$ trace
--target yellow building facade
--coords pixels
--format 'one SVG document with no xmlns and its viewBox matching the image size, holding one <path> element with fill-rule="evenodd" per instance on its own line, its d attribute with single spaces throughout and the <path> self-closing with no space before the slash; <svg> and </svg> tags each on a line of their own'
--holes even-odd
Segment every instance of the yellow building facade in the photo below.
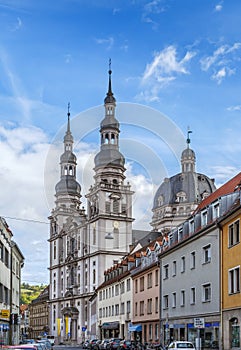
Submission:
<svg viewBox="0 0 241 350">
<path fill-rule="evenodd" d="M 221 303 L 223 350 L 240 348 L 241 344 L 241 334 L 240 330 L 241 324 L 241 304 L 240 281 L 241 250 L 240 234 L 241 214 L 240 198 L 233 209 L 225 218 L 221 223 L 221 233 L 220 237 L 221 241 L 221 288 L 222 292 Z"/>
</svg>

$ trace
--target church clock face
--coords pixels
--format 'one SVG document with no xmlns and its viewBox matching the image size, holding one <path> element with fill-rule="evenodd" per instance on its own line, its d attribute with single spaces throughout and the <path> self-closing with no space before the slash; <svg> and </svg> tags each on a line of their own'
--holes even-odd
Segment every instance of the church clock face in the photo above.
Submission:
<svg viewBox="0 0 241 350">
<path fill-rule="evenodd" d="M 118 221 L 114 221 L 113 225 L 115 229 L 116 227 L 116 229 L 119 228 L 119 222 Z"/>
</svg>

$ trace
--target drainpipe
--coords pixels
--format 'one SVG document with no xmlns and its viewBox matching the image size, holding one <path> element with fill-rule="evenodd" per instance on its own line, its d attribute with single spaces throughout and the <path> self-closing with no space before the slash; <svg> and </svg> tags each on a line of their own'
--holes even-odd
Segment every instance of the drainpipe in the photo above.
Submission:
<svg viewBox="0 0 241 350">
<path fill-rule="evenodd" d="M 220 292 L 220 324 L 219 333 L 220 337 L 219 342 L 219 347 L 220 349 L 224 349 L 223 338 L 223 230 L 222 225 L 218 222 L 217 221 L 217 226 L 219 229 L 220 234 L 219 235 L 219 241 L 220 251 L 219 255 L 220 275 L 220 284 L 219 288 Z"/>
</svg>

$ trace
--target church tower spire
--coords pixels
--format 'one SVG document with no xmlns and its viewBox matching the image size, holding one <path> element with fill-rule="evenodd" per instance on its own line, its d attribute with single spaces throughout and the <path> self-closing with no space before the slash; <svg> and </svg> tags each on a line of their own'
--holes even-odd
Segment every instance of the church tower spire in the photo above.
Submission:
<svg viewBox="0 0 241 350">
<path fill-rule="evenodd" d="M 182 173 L 192 172 L 196 172 L 195 167 L 196 158 L 195 153 L 190 147 L 190 141 L 191 143 L 190 137 L 190 133 L 192 133 L 192 131 L 188 129 L 186 142 L 187 144 L 187 148 L 182 152 L 181 161 L 182 169 Z"/>
<path fill-rule="evenodd" d="M 67 129 L 64 138 L 64 152 L 60 158 L 60 180 L 57 184 L 55 188 L 56 192 L 55 197 L 56 195 L 56 205 L 59 206 L 63 205 L 67 207 L 74 207 L 78 209 L 80 204 L 81 204 L 80 200 L 81 194 L 80 195 L 81 188 L 79 184 L 76 179 L 76 173 L 77 159 L 73 151 L 73 146 L 74 140 L 71 132 L 70 125 L 70 104 L 68 104 L 67 123 Z"/>
<path fill-rule="evenodd" d="M 109 61 L 108 82 L 108 90 L 104 102 L 105 115 L 100 124 L 100 150 L 95 157 L 94 161 L 95 167 L 94 166 L 95 176 L 94 174 L 95 184 L 90 189 L 86 196 L 88 205 L 87 210 L 88 218 L 92 224 L 91 229 L 95 238 L 92 240 L 97 243 L 95 249 L 102 249 L 107 254 L 113 255 L 113 252 L 118 256 L 128 251 L 132 240 L 132 198 L 133 192 L 129 183 L 125 184 L 125 159 L 119 149 L 119 142 L 120 126 L 118 121 L 115 116 L 116 101 L 112 89 L 112 79 L 111 61 Z"/>
</svg>

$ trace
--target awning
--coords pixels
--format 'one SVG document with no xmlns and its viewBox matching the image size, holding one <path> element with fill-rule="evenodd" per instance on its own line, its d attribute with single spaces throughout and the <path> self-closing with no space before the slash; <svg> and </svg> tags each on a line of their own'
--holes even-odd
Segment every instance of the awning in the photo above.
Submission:
<svg viewBox="0 0 241 350">
<path fill-rule="evenodd" d="M 136 324 L 138 325 L 133 325 L 128 327 L 129 332 L 141 332 L 142 330 L 142 325 L 140 324 Z"/>
<path fill-rule="evenodd" d="M 119 322 L 106 322 L 102 324 L 102 329 L 119 329 Z"/>
</svg>

